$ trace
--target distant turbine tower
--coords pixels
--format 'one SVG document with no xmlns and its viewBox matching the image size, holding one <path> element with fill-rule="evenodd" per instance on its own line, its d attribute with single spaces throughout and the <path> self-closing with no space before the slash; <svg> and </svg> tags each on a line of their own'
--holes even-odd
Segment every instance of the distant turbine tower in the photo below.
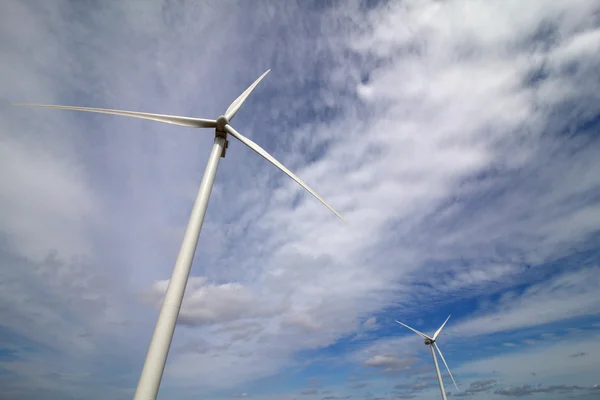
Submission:
<svg viewBox="0 0 600 400">
<path fill-rule="evenodd" d="M 430 346 L 430 348 L 436 370 L 436 372 L 443 400 L 447 400 L 445 391 L 438 363 L 434 348 L 438 351 L 447 369 L 457 391 L 459 390 L 454 379 L 452 374 L 447 364 L 441 351 L 437 345 L 436 340 L 439 335 L 446 324 L 450 317 L 449 315 L 448 317 L 438 330 L 434 333 L 433 337 L 424 334 L 396 320 L 397 323 L 409 329 L 417 334 L 423 338 L 426 345 Z"/>
<path fill-rule="evenodd" d="M 196 128 L 215 128 L 214 144 L 207 165 L 191 214 L 182 243 L 163 302 L 137 387 L 134 400 L 152 400 L 156 399 L 184 294 L 197 244 L 220 158 L 225 156 L 225 152 L 228 145 L 227 134 L 231 135 L 280 169 L 320 201 L 346 223 L 343 217 L 322 198 L 299 178 L 258 145 L 235 130 L 229 123 L 254 89 L 270 70 L 267 70 L 228 107 L 225 113 L 215 120 L 107 109 L 69 106 L 30 104 L 12 104 L 18 106 L 29 106 L 84 111 L 128 116 Z"/>
</svg>

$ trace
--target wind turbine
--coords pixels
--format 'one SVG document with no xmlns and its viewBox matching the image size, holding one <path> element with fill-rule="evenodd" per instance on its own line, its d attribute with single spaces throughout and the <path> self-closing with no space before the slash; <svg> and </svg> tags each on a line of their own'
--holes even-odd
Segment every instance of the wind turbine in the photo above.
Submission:
<svg viewBox="0 0 600 400">
<path fill-rule="evenodd" d="M 234 100 L 224 113 L 215 120 L 99 108 L 35 104 L 12 104 L 18 106 L 29 106 L 112 114 L 139 118 L 195 128 L 215 128 L 214 144 L 199 189 L 165 296 L 161 308 L 133 400 L 152 400 L 156 399 L 184 294 L 192 263 L 220 158 L 224 158 L 228 144 L 227 135 L 229 134 L 244 144 L 281 170 L 321 202 L 346 223 L 345 219 L 313 190 L 261 147 L 241 134 L 231 126 L 230 122 L 251 93 L 270 70 L 268 70 Z"/>
<path fill-rule="evenodd" d="M 409 329 L 423 338 L 425 345 L 429 345 L 433 359 L 440 388 L 443 400 L 447 400 L 446 393 L 443 384 L 442 378 L 439 367 L 436 355 L 434 348 L 438 351 L 441 358 L 448 371 L 451 378 L 457 391 L 459 390 L 454 379 L 452 374 L 441 351 L 435 342 L 437 338 L 448 321 L 450 317 L 449 315 L 448 317 L 440 327 L 434 334 L 433 337 L 431 337 L 420 332 L 403 323 L 396 320 L 397 323 Z"/>
</svg>

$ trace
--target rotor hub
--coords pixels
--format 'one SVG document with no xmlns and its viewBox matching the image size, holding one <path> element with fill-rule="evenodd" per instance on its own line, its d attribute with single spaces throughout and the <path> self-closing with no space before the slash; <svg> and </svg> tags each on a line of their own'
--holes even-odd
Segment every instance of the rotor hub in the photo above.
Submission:
<svg viewBox="0 0 600 400">
<path fill-rule="evenodd" d="M 427 338 L 424 341 L 425 345 L 431 345 L 436 341 L 428 338 Z"/>
<path fill-rule="evenodd" d="M 221 115 L 216 121 L 216 128 L 217 132 L 225 132 L 225 124 L 226 126 L 229 122 L 227 118 L 223 115 Z"/>
</svg>

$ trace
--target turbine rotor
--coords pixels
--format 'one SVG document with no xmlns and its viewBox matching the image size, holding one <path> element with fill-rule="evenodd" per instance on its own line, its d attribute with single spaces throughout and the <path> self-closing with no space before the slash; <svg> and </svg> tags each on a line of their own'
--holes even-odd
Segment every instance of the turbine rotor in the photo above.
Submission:
<svg viewBox="0 0 600 400">
<path fill-rule="evenodd" d="M 251 85 L 231 103 L 223 115 L 219 116 L 218 120 L 196 118 L 131 111 L 88 107 L 36 104 L 12 104 L 16 106 L 28 106 L 59 109 L 100 113 L 139 118 L 177 125 L 195 128 L 215 128 L 215 136 L 225 139 L 225 142 L 221 156 L 224 158 L 228 144 L 227 135 L 231 135 L 275 166 L 296 182 L 317 199 L 345 223 L 348 223 L 340 214 L 312 189 L 257 144 L 244 136 L 236 130 L 229 124 L 249 96 L 263 78 L 271 71 L 267 70 Z"/>
<path fill-rule="evenodd" d="M 216 130 L 219 132 L 225 132 L 225 124 L 226 126 L 229 122 L 229 120 L 223 115 L 222 115 L 218 117 L 216 121 Z"/>
<path fill-rule="evenodd" d="M 442 353 L 436 343 L 437 338 L 448 321 L 450 317 L 449 315 L 439 329 L 434 333 L 433 338 L 401 322 L 396 320 L 397 323 L 407 328 L 423 338 L 425 345 L 431 346 L 432 357 L 434 358 L 434 362 L 436 366 L 436 372 L 437 372 L 441 390 L 442 390 L 442 396 L 445 400 L 445 391 L 440 373 L 437 364 L 435 353 L 437 350 L 448 372 L 457 391 L 459 391 L 458 387 L 454 378 Z"/>
</svg>

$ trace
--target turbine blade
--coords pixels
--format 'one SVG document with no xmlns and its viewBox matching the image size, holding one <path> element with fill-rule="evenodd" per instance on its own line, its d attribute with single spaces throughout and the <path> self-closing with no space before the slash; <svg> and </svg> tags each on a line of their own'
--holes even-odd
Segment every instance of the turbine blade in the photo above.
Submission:
<svg viewBox="0 0 600 400">
<path fill-rule="evenodd" d="M 270 69 L 265 72 L 258 78 L 254 82 L 250 87 L 249 87 L 233 101 L 227 109 L 224 115 L 229 122 L 230 122 L 240 108 L 247 98 L 259 83 L 270 71 Z"/>
<path fill-rule="evenodd" d="M 439 354 L 443 362 L 446 367 L 457 391 L 459 391 L 459 390 L 452 374 L 444 357 L 441 351 L 435 342 L 433 344 L 434 348 L 435 347 Z"/>
<path fill-rule="evenodd" d="M 18 104 L 11 104 L 15 106 L 24 106 L 48 108 L 63 109 L 69 110 L 93 112 L 126 116 L 162 122 L 183 126 L 201 128 L 212 128 L 216 127 L 216 121 L 212 120 L 186 117 L 166 115 L 120 110 L 97 108 L 70 106 L 36 104 L 28 104 L 20 103 Z"/>
<path fill-rule="evenodd" d="M 425 339 L 433 339 L 428 336 L 424 334 L 423 333 L 418 331 L 403 323 L 396 320 L 395 322 L 396 322 L 401 325 L 409 329 L 420 336 Z"/>
<path fill-rule="evenodd" d="M 258 145 L 238 132 L 230 125 L 226 123 L 225 130 L 230 134 L 271 163 L 280 169 L 316 198 L 338 216 L 342 221 L 347 222 L 341 215 L 313 190 L 294 174 L 278 161 Z"/>
<path fill-rule="evenodd" d="M 444 327 L 448 321 L 450 317 L 450 314 L 445 321 L 435 333 L 433 337 L 434 341 L 436 339 L 441 332 Z"/>
</svg>

